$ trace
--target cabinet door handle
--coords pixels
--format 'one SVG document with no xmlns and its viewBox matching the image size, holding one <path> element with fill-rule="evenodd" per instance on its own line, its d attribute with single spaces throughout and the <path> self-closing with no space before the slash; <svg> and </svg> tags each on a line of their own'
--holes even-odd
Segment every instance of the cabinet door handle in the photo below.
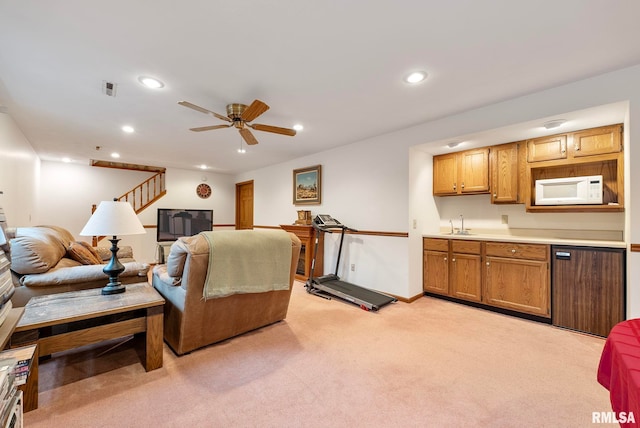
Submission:
<svg viewBox="0 0 640 428">
<path fill-rule="evenodd" d="M 486 266 L 490 266 L 490 262 L 487 261 L 486 264 Z"/>
<path fill-rule="evenodd" d="M 574 147 L 574 151 L 580 151 L 580 146 L 579 144 L 575 144 Z"/>
<path fill-rule="evenodd" d="M 493 195 L 494 198 L 497 198 L 497 194 L 495 192 Z"/>
<path fill-rule="evenodd" d="M 444 261 L 447 261 L 447 257 L 444 257 Z"/>
<path fill-rule="evenodd" d="M 457 260 L 454 258 L 452 258 L 452 262 L 455 262 Z"/>
<path fill-rule="evenodd" d="M 511 251 L 513 255 L 514 254 L 516 253 L 516 249 L 512 249 Z"/>
<path fill-rule="evenodd" d="M 465 187 L 464 181 L 461 185 L 461 188 L 464 189 Z"/>
<path fill-rule="evenodd" d="M 453 189 L 454 191 L 457 190 L 457 186 L 456 183 L 453 183 Z"/>
</svg>

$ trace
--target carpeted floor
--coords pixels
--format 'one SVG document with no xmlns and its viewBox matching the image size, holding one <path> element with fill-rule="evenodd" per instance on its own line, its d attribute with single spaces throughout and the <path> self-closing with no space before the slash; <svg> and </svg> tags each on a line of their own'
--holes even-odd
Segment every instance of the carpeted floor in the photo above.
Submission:
<svg viewBox="0 0 640 428">
<path fill-rule="evenodd" d="M 108 350 L 113 343 L 80 352 L 58 354 L 40 365 L 39 409 L 25 414 L 25 427 L 359 427 L 591 427 L 592 412 L 611 411 L 607 391 L 596 382 L 596 371 L 604 340 L 532 322 L 431 298 L 422 298 L 410 304 L 396 303 L 373 313 L 336 300 L 329 301 L 307 294 L 301 284 L 296 282 L 287 320 L 177 358 L 165 344 L 164 367 L 146 374 L 130 342 Z"/>
</svg>

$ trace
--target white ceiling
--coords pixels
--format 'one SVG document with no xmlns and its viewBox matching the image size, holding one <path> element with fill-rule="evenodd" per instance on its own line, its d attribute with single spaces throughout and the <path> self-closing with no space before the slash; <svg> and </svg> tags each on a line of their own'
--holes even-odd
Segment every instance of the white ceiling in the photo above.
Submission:
<svg viewBox="0 0 640 428">
<path fill-rule="evenodd" d="M 419 0 L 232 1 L 198 0 L 172 1 L 0 0 L 0 109 L 13 117 L 43 160 L 58 160 L 66 156 L 84 164 L 90 159 L 108 160 L 112 150 L 121 153 L 121 162 L 192 169 L 205 162 L 214 172 L 235 173 L 259 168 L 590 76 L 640 63 L 640 2 L 633 0 L 539 0 L 527 2 L 508 0 Z M 176 104 L 183 99 L 224 115 L 226 103 L 250 103 L 257 97 L 272 108 L 253 122 L 285 127 L 301 122 L 306 128 L 293 137 L 253 131 L 260 144 L 239 155 L 240 137 L 234 128 L 195 133 L 187 128 L 223 123 L 217 119 Z M 428 80 L 412 87 L 402 81 L 402 77 L 416 68 L 428 71 Z M 137 83 L 140 75 L 155 76 L 167 84 L 162 90 L 150 90 Z M 104 80 L 118 84 L 115 98 L 101 93 Z M 119 128 L 128 123 L 137 131 L 126 135 Z"/>
</svg>

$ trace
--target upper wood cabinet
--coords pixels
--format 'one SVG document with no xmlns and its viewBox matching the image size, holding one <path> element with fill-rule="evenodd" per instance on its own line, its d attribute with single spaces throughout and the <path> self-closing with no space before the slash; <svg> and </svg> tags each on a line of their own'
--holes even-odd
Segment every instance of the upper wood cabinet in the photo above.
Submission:
<svg viewBox="0 0 640 428">
<path fill-rule="evenodd" d="M 514 203 L 524 203 L 525 180 L 526 164 L 526 142 L 516 142 L 490 147 L 490 174 L 491 202 L 495 204 Z"/>
<path fill-rule="evenodd" d="M 622 136 L 623 128 L 622 124 L 589 129 L 546 138 L 566 137 L 566 159 L 541 159 L 540 152 L 535 152 L 537 144 L 532 143 L 542 139 L 531 140 L 527 141 L 527 155 L 525 200 L 527 212 L 615 212 L 624 210 L 624 158 Z M 547 179 L 586 176 L 603 175 L 603 203 L 599 205 L 581 205 L 535 206 L 535 181 L 541 179 Z M 548 157 L 553 157 L 548 153 Z"/>
<path fill-rule="evenodd" d="M 535 162 L 552 160 L 565 159 L 567 158 L 567 135 L 553 135 L 555 136 L 550 136 L 533 139 L 527 141 L 527 162 Z"/>
<path fill-rule="evenodd" d="M 433 161 L 433 194 L 441 196 L 449 195 L 472 194 L 485 193 L 489 192 L 489 148 L 483 148 L 442 155 L 434 156 Z"/>
<path fill-rule="evenodd" d="M 603 154 L 616 153 L 622 151 L 622 124 L 608 126 L 595 128 L 564 134 L 549 136 L 533 139 L 527 141 L 527 161 L 531 163 L 537 162 L 566 159 L 572 159 Z"/>
<path fill-rule="evenodd" d="M 613 125 L 576 132 L 570 135 L 572 141 L 569 146 L 574 157 L 580 157 L 619 152 L 622 151 L 622 125 Z"/>
</svg>

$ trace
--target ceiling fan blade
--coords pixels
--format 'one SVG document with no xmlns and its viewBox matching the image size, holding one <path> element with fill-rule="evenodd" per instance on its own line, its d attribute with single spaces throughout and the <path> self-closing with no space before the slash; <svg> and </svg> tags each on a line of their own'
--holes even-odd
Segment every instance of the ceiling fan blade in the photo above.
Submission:
<svg viewBox="0 0 640 428">
<path fill-rule="evenodd" d="M 261 101 L 256 99 L 245 109 L 241 116 L 241 119 L 246 122 L 250 122 L 265 112 L 269 109 L 268 105 Z"/>
<path fill-rule="evenodd" d="M 211 111 L 186 101 L 179 101 L 178 104 L 195 110 L 205 114 L 211 114 L 219 119 L 231 122 L 231 121 L 232 120 L 227 117 Z"/>
<path fill-rule="evenodd" d="M 253 145 L 258 144 L 258 142 L 249 129 L 245 128 L 238 130 L 242 137 L 248 145 Z"/>
<path fill-rule="evenodd" d="M 296 131 L 292 129 L 273 126 L 269 125 L 257 124 L 246 124 L 255 130 L 268 132 L 285 135 L 292 136 L 296 136 Z"/>
<path fill-rule="evenodd" d="M 200 127 L 194 128 L 190 128 L 191 131 L 199 132 L 223 128 L 227 128 L 232 126 L 232 124 L 225 124 L 223 125 L 217 125 Z"/>
</svg>

